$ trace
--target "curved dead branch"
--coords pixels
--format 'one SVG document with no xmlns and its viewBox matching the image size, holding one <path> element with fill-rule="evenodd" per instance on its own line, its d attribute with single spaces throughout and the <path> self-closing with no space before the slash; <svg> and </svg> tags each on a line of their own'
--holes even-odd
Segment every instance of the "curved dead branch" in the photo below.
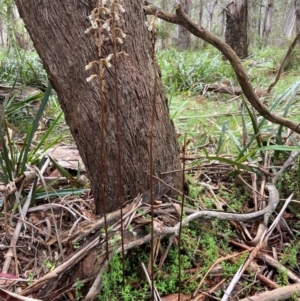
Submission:
<svg viewBox="0 0 300 301">
<path fill-rule="evenodd" d="M 197 24 L 190 20 L 178 3 L 175 7 L 177 14 L 172 14 L 161 9 L 160 8 L 145 1 L 144 4 L 144 12 L 148 15 L 154 15 L 163 20 L 182 26 L 196 36 L 204 40 L 216 48 L 228 59 L 232 66 L 245 96 L 254 108 L 266 119 L 274 123 L 282 125 L 300 134 L 300 125 L 290 120 L 270 112 L 267 108 L 259 99 L 250 83 L 248 76 L 241 62 L 241 61 L 231 47 L 216 36 Z"/>
<path fill-rule="evenodd" d="M 255 246 L 260 242 L 262 237 L 264 233 L 267 229 L 268 223 L 269 218 L 276 208 L 279 202 L 279 195 L 277 190 L 275 186 L 269 184 L 268 183 L 267 188 L 269 192 L 269 203 L 267 207 L 265 207 L 269 209 L 267 211 L 264 215 L 264 219 L 260 224 L 255 238 L 251 241 L 247 241 L 247 245 L 248 244 L 252 246 Z"/>
<path fill-rule="evenodd" d="M 291 45 L 290 45 L 286 54 L 281 63 L 276 75 L 275 79 L 270 85 L 267 90 L 268 94 L 270 92 L 272 88 L 276 85 L 279 80 L 284 68 L 286 64 L 290 58 L 292 54 L 293 49 L 294 49 L 297 44 L 297 43 L 300 38 L 300 32 L 299 30 L 294 40 Z"/>
<path fill-rule="evenodd" d="M 296 282 L 296 284 L 289 285 L 270 291 L 263 292 L 253 296 L 244 298 L 245 299 L 241 299 L 238 301 L 267 301 L 284 300 L 292 298 L 293 295 L 298 295 L 300 290 L 300 284 Z"/>
</svg>

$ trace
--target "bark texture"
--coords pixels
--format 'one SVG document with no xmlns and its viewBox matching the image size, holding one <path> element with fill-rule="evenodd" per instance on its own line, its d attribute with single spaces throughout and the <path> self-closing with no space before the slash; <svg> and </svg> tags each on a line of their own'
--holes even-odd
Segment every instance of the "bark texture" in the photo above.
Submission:
<svg viewBox="0 0 300 301">
<path fill-rule="evenodd" d="M 183 27 L 179 26 L 178 27 L 178 41 L 177 45 L 179 49 L 183 50 L 185 49 L 189 49 L 191 46 L 191 35 L 189 31 Z M 180 3 L 183 9 L 188 16 L 190 16 L 191 12 L 191 0 L 180 0 Z"/>
<path fill-rule="evenodd" d="M 267 0 L 265 1 L 264 10 L 264 15 L 263 30 L 262 35 L 264 39 L 264 42 L 265 46 L 268 45 L 269 36 L 271 31 L 271 23 L 274 11 L 274 0 Z"/>
<path fill-rule="evenodd" d="M 295 8 L 296 22 L 296 33 L 297 35 L 300 31 L 300 0 L 295 0 L 294 4 Z M 300 44 L 300 40 L 298 38 L 298 45 Z"/>
<path fill-rule="evenodd" d="M 236 53 L 240 58 L 246 58 L 248 55 L 248 46 L 247 31 L 248 9 L 248 5 L 247 0 L 236 0 L 228 4 L 226 10 L 226 25 L 225 40 L 227 44 L 231 46 L 231 47 Z"/>
<path fill-rule="evenodd" d="M 93 73 L 97 73 L 97 68 L 85 72 L 85 67 L 88 63 L 99 59 L 97 47 L 93 36 L 83 33 L 90 25 L 88 17 L 98 1 L 94 0 L 87 1 L 59 0 L 46 1 L 38 0 L 17 0 L 16 3 L 29 33 L 42 60 L 51 82 L 58 95 L 59 101 L 65 114 L 66 120 L 75 139 L 80 153 L 87 169 L 96 203 L 96 214 L 102 213 L 102 201 L 106 204 L 107 213 L 119 207 L 119 190 L 118 153 L 115 91 L 114 78 L 115 66 L 104 71 L 105 83 L 105 128 L 104 141 L 101 141 L 101 108 L 99 82 L 96 80 L 89 83 L 85 80 Z M 162 172 L 180 168 L 179 150 L 175 135 L 174 126 L 169 117 L 167 102 L 159 75 L 157 83 L 156 95 L 154 95 L 155 71 L 158 75 L 158 68 L 151 60 L 152 47 L 150 34 L 145 24 L 146 19 L 139 0 L 123 0 L 125 11 L 124 15 L 125 22 L 120 25 L 127 36 L 117 50 L 129 53 L 128 57 L 118 56 L 118 81 L 120 109 L 120 122 L 122 182 L 122 189 L 125 197 L 135 197 L 138 193 L 149 189 L 149 162 L 150 124 L 153 100 L 156 96 L 156 103 L 153 140 L 153 159 L 154 173 L 158 175 Z M 100 175 L 100 143 L 104 144 L 105 165 L 103 179 Z M 102 54 L 104 58 L 112 52 L 112 42 L 108 39 L 102 47 Z M 105 200 L 101 200 L 101 185 L 105 186 Z M 176 184 L 180 183 L 180 175 L 174 174 Z"/>
</svg>

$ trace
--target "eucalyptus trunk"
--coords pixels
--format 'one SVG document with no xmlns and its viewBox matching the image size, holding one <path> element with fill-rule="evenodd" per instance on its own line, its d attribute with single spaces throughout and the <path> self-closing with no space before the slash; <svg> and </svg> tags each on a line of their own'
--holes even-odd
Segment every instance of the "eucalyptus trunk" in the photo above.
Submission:
<svg viewBox="0 0 300 301">
<path fill-rule="evenodd" d="M 274 9 L 274 0 L 267 0 L 265 1 L 264 10 L 264 15 L 263 30 L 262 34 L 264 39 L 264 43 L 266 47 L 268 44 L 269 37 L 271 30 L 271 23 L 273 15 Z"/>
<path fill-rule="evenodd" d="M 247 29 L 248 15 L 248 5 L 247 0 L 235 0 L 226 6 L 226 26 L 225 39 L 226 43 L 230 45 L 231 47 L 236 53 L 240 58 L 246 58 L 248 55 L 248 42 L 247 33 L 248 27 Z"/>
<path fill-rule="evenodd" d="M 181 26 L 178 26 L 178 37 L 177 42 L 178 48 L 182 50 L 187 49 L 189 49 L 191 46 L 191 34 L 188 30 Z M 187 15 L 190 16 L 191 12 L 191 0 L 180 0 L 180 4 Z"/>
<path fill-rule="evenodd" d="M 296 22 L 296 33 L 297 35 L 300 30 L 300 0 L 295 0 L 294 4 L 295 8 Z M 300 44 L 300 41 L 299 38 L 297 43 Z"/>
<path fill-rule="evenodd" d="M 296 17 L 296 13 L 295 8 L 296 10 L 296 4 L 298 0 L 292 0 L 287 2 L 285 6 L 286 6 L 285 15 L 284 17 L 282 35 L 285 37 L 289 37 L 293 34 L 293 30 L 295 25 Z"/>
<path fill-rule="evenodd" d="M 145 24 L 146 19 L 140 0 L 126 0 L 122 2 L 125 11 L 123 15 L 124 21 L 118 25 L 126 35 L 122 44 L 117 45 L 117 52 L 126 52 L 129 56 L 117 55 L 117 64 L 104 70 L 105 84 L 101 102 L 100 84 L 97 79 L 87 83 L 86 78 L 91 75 L 91 71 L 85 71 L 85 67 L 88 63 L 109 56 L 113 51 L 113 44 L 109 38 L 105 40 L 101 48 L 101 58 L 95 40 L 92 35 L 84 33 L 90 25 L 89 16 L 99 1 L 93 0 L 88 1 L 60 0 L 43 1 L 37 0 L 16 0 L 20 14 L 48 73 L 50 81 L 56 92 L 66 119 L 88 172 L 95 201 L 97 214 L 103 213 L 103 204 L 105 204 L 107 213 L 120 207 L 120 201 L 134 197 L 139 193 L 149 189 L 149 175 L 151 124 L 152 109 L 155 98 L 155 109 L 153 135 L 153 173 L 159 176 L 164 172 L 180 169 L 179 150 L 175 134 L 175 128 L 169 117 L 168 104 L 159 75 L 158 67 L 152 58 L 152 49 L 151 34 Z M 180 181 L 180 173 L 173 173 L 178 188 Z M 103 146 L 103 160 L 101 160 L 100 150 Z M 104 127 L 104 139 L 101 139 L 101 131 Z M 101 197 L 101 188 L 104 187 L 104 197 Z M 102 107 L 105 111 L 104 117 L 100 114 Z M 117 120 L 117 112 L 119 112 L 119 127 Z M 99 69 L 95 67 L 93 71 L 97 73 Z M 119 107 L 115 104 L 118 97 Z M 102 117 L 105 124 L 102 128 Z"/>
</svg>

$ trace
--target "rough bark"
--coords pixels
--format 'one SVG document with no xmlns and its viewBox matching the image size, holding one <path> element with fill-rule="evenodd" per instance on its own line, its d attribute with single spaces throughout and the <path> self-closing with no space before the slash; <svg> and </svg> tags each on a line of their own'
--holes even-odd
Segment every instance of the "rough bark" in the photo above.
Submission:
<svg viewBox="0 0 300 301">
<path fill-rule="evenodd" d="M 295 8 L 296 22 L 296 33 L 298 34 L 300 31 L 300 0 L 295 0 L 294 4 Z M 297 43 L 300 44 L 300 40 L 298 38 Z"/>
<path fill-rule="evenodd" d="M 268 45 L 269 36 L 271 31 L 271 21 L 273 16 L 274 8 L 274 0 L 266 0 L 266 2 L 264 8 L 264 15 L 263 30 L 262 34 L 264 39 L 264 42 L 265 46 Z"/>
<path fill-rule="evenodd" d="M 200 0 L 199 3 L 198 21 L 199 26 L 203 25 L 202 24 L 203 14 L 203 0 Z M 200 40 L 198 37 L 195 42 L 194 48 L 196 49 L 196 50 L 200 48 Z"/>
<path fill-rule="evenodd" d="M 231 47 L 236 53 L 240 58 L 246 58 L 248 55 L 248 46 L 247 31 L 248 9 L 248 5 L 247 0 L 236 0 L 228 4 L 226 8 L 226 25 L 225 40 L 227 44 L 231 46 Z"/>
<path fill-rule="evenodd" d="M 165 21 L 161 26 L 163 34 L 161 37 L 161 45 L 162 49 L 166 49 L 168 47 L 168 43 L 169 35 L 167 35 L 164 33 L 168 31 L 167 26 L 168 25 Z M 165 10 L 167 10 L 167 2 L 166 0 L 162 0 L 162 8 Z"/>
<path fill-rule="evenodd" d="M 179 26 L 178 27 L 178 34 L 177 45 L 180 50 L 189 49 L 191 46 L 191 35 L 189 31 L 183 27 Z M 183 9 L 188 16 L 190 16 L 191 10 L 191 0 L 180 0 L 180 3 Z"/>
<path fill-rule="evenodd" d="M 153 100 L 156 96 L 156 105 L 153 138 L 153 172 L 158 175 L 162 172 L 180 168 L 179 150 L 175 135 L 175 129 L 169 117 L 167 101 L 163 91 L 162 84 L 158 75 L 156 94 L 154 95 L 154 83 L 158 68 L 152 61 L 151 57 L 152 49 L 150 34 L 145 24 L 146 19 L 139 0 L 124 0 L 123 5 L 126 10 L 123 16 L 126 21 L 120 25 L 127 36 L 122 45 L 118 45 L 118 51 L 125 51 L 129 56 L 118 56 L 117 63 L 118 76 L 117 80 L 120 108 L 120 115 L 121 175 L 122 185 L 120 189 L 120 175 L 118 169 L 118 140 L 116 116 L 116 93 L 114 77 L 116 68 L 114 66 L 104 71 L 105 83 L 105 114 L 104 141 L 101 141 L 101 105 L 99 84 L 97 80 L 89 83 L 85 80 L 92 73 L 85 71 L 85 67 L 89 62 L 98 60 L 98 51 L 94 38 L 84 33 L 90 25 L 87 17 L 99 1 L 93 0 L 89 1 L 57 0 L 48 1 L 32 0 L 17 0 L 16 4 L 53 85 L 71 131 L 88 172 L 96 204 L 96 214 L 102 213 L 102 205 L 105 201 L 107 212 L 111 211 L 119 207 L 120 191 L 127 198 L 135 197 L 139 192 L 149 190 L 149 160 L 150 124 Z M 102 46 L 102 54 L 104 58 L 112 52 L 112 42 L 108 39 Z M 104 143 L 104 153 L 105 159 L 102 179 L 100 175 L 100 144 Z M 101 185 L 105 186 L 105 200 L 101 199 Z M 180 175 L 173 174 L 178 184 Z"/>
<path fill-rule="evenodd" d="M 261 23 L 261 17 L 257 18 L 258 20 L 258 26 L 257 27 L 259 36 L 261 36 L 261 26 L 262 28 Z M 261 16 L 262 14 L 262 5 L 260 5 L 259 8 L 259 14 L 257 15 Z"/>
</svg>

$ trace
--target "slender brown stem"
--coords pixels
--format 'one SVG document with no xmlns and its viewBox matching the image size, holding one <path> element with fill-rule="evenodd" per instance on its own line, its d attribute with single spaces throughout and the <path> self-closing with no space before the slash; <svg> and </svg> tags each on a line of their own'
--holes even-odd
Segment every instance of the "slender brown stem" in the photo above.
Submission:
<svg viewBox="0 0 300 301">
<path fill-rule="evenodd" d="M 104 154 L 104 149 L 105 115 L 105 111 L 104 82 L 104 68 L 102 62 L 102 28 L 103 27 L 99 26 L 96 34 L 97 34 L 96 38 L 97 42 L 98 52 L 98 71 L 100 90 L 101 117 L 101 131 L 100 136 L 101 134 L 100 155 L 100 177 L 102 182 L 101 187 L 101 198 L 102 208 L 104 216 L 105 241 L 106 251 L 106 258 L 108 261 L 109 257 L 108 234 L 108 229 L 106 211 L 105 195 L 104 176 L 105 167 Z"/>
<path fill-rule="evenodd" d="M 153 186 L 153 135 L 154 123 L 156 103 L 157 85 L 156 59 L 155 52 L 155 28 L 153 25 L 153 28 L 151 32 L 152 34 L 152 60 L 154 76 L 154 90 L 152 111 L 151 115 L 150 136 L 150 141 L 149 158 L 150 156 L 149 168 L 150 180 L 149 178 L 150 190 L 151 213 L 151 259 L 150 257 L 151 263 L 151 288 L 152 286 L 151 297 L 153 301 L 155 292 L 154 287 L 154 231 L 153 227 L 154 223 L 154 209 Z"/>
<path fill-rule="evenodd" d="M 185 178 L 185 164 L 186 160 L 183 159 L 185 159 L 186 145 L 186 134 L 185 134 L 184 138 L 183 155 L 182 153 L 183 158 L 182 165 L 182 202 L 181 207 L 180 222 L 178 240 L 178 300 L 180 301 L 181 289 L 181 258 L 180 254 L 181 244 L 182 222 L 184 210 L 184 206 L 185 196 L 184 192 Z"/>
<path fill-rule="evenodd" d="M 118 154 L 118 165 L 119 187 L 119 200 L 121 216 L 121 234 L 122 256 L 122 276 L 123 288 L 125 284 L 125 262 L 124 264 L 125 258 L 124 242 L 123 215 L 123 189 L 122 172 L 121 149 L 121 137 L 120 114 L 120 103 L 119 99 L 118 80 L 117 54 L 116 43 L 117 43 L 116 38 L 116 29 L 115 6 L 115 2 L 113 2 L 111 11 L 112 15 L 112 30 L 113 52 L 113 58 L 115 71 L 114 74 L 114 87 L 115 91 L 116 111 L 117 138 Z"/>
<path fill-rule="evenodd" d="M 268 93 L 270 93 L 270 92 L 275 85 L 276 85 L 279 80 L 284 68 L 284 67 L 289 59 L 290 59 L 293 50 L 297 44 L 297 43 L 300 38 L 300 32 L 299 30 L 295 38 L 292 43 L 289 47 L 287 52 L 284 57 L 277 72 L 276 76 L 274 80 L 270 85 L 267 90 Z"/>
<path fill-rule="evenodd" d="M 106 258 L 108 261 L 109 257 L 108 235 L 108 229 L 106 211 L 105 195 L 104 174 L 105 167 L 104 152 L 104 138 L 105 116 L 105 99 L 103 94 L 104 88 L 104 80 L 101 76 L 101 72 L 103 72 L 103 68 L 101 59 L 100 57 L 99 64 L 99 69 L 100 91 L 101 113 L 101 134 L 100 155 L 100 176 L 102 184 L 101 185 L 101 200 L 103 211 L 105 235 L 106 254 Z"/>
</svg>

